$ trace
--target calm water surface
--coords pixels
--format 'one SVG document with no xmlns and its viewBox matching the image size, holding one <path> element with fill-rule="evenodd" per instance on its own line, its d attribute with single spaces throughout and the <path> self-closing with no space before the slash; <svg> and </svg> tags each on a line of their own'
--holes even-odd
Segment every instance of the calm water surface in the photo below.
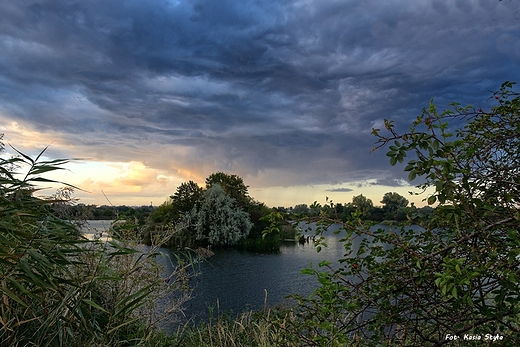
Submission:
<svg viewBox="0 0 520 347">
<path fill-rule="evenodd" d="M 215 250 L 215 255 L 197 264 L 196 269 L 200 274 L 192 279 L 194 291 L 192 299 L 186 303 L 184 313 L 188 319 L 196 321 L 208 320 L 210 309 L 215 313 L 240 313 L 247 309 L 257 310 L 262 309 L 264 305 L 271 306 L 288 303 L 287 296 L 293 294 L 310 295 L 319 283 L 314 276 L 300 274 L 301 270 L 307 267 L 312 263 L 317 267 L 318 263 L 324 260 L 334 261 L 342 257 L 345 252 L 338 241 L 340 237 L 332 233 L 340 226 L 332 226 L 325 235 L 328 246 L 323 248 L 321 252 L 317 253 L 312 239 L 303 244 L 292 242 L 284 243 L 280 248 L 280 252 L 276 254 L 254 253 L 246 251 L 230 250 Z M 168 262 L 163 260 L 163 264 L 169 269 Z M 166 255 L 170 252 L 166 249 L 161 249 Z M 310 231 L 306 235 L 314 235 Z"/>
<path fill-rule="evenodd" d="M 262 308 L 265 304 L 272 306 L 285 303 L 287 295 L 294 294 L 309 295 L 317 287 L 318 283 L 314 276 L 300 274 L 301 270 L 307 267 L 312 263 L 316 265 L 324 259 L 331 260 L 339 259 L 345 253 L 335 237 L 327 236 L 329 246 L 317 253 L 312 241 L 302 244 L 293 242 L 282 245 L 279 254 L 257 254 L 245 251 L 229 250 L 216 251 L 215 255 L 200 264 L 200 275 L 194 279 L 195 288 L 194 293 L 194 298 L 187 303 L 185 313 L 189 316 L 197 316 L 197 318 L 206 319 L 208 314 L 208 308 L 213 307 L 221 312 L 228 311 L 238 313 L 248 308 L 256 310 Z"/>
<path fill-rule="evenodd" d="M 272 306 L 288 303 L 287 296 L 293 294 L 308 296 L 317 288 L 318 282 L 314 276 L 301 274 L 301 270 L 312 264 L 316 267 L 323 260 L 331 261 L 332 265 L 338 264 L 338 259 L 343 258 L 346 252 L 343 246 L 339 241 L 345 235 L 344 231 L 337 235 L 333 232 L 339 229 L 340 225 L 333 225 L 323 234 L 327 245 L 318 253 L 312 241 L 301 244 L 295 242 L 282 244 L 279 254 L 257 254 L 245 251 L 229 250 L 217 250 L 214 255 L 199 265 L 200 274 L 193 281 L 195 287 L 192 299 L 185 305 L 187 317 L 196 321 L 209 319 L 209 307 L 215 312 L 228 312 L 239 313 L 247 309 L 257 310 L 263 308 L 265 304 Z M 375 225 L 373 229 L 382 228 L 389 229 L 384 225 Z M 313 232 L 309 231 L 304 234 L 313 236 Z M 359 243 L 355 241 L 354 248 Z"/>
<path fill-rule="evenodd" d="M 216 313 L 228 312 L 239 313 L 247 309 L 259 310 L 266 304 L 270 306 L 287 303 L 287 296 L 292 294 L 309 295 L 317 288 L 318 282 L 314 276 L 301 274 L 301 270 L 312 264 L 316 267 L 323 260 L 330 261 L 333 265 L 347 253 L 339 241 L 344 235 L 344 231 L 337 235 L 333 232 L 339 229 L 340 225 L 333 225 L 323 234 L 327 245 L 318 254 L 312 240 L 303 244 L 295 242 L 283 243 L 278 254 L 260 254 L 235 250 L 216 250 L 215 255 L 197 264 L 196 269 L 200 274 L 191 280 L 194 288 L 193 298 L 185 304 L 185 313 L 187 318 L 196 321 L 205 320 L 209 318 L 210 307 Z M 172 271 L 170 260 L 160 259 L 167 271 Z M 94 225 L 101 228 L 111 221 L 97 221 Z M 373 229 L 382 228 L 389 229 L 387 225 L 375 225 Z M 160 249 L 165 255 L 170 254 L 170 249 Z M 313 231 L 304 231 L 304 235 L 313 236 Z M 171 254 L 171 259 L 176 258 Z"/>
<path fill-rule="evenodd" d="M 107 237 L 106 231 L 109 229 L 111 224 L 114 220 L 88 220 L 86 225 L 82 228 L 82 232 L 84 236 L 91 240 L 96 237 L 100 237 L 103 239 Z"/>
</svg>

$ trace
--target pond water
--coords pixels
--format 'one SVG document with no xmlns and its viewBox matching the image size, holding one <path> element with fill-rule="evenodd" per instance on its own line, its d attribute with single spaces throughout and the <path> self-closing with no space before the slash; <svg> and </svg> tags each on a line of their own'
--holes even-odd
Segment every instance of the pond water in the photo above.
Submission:
<svg viewBox="0 0 520 347">
<path fill-rule="evenodd" d="M 280 252 L 275 254 L 254 253 L 246 251 L 230 250 L 215 250 L 215 255 L 197 264 L 196 269 L 200 274 L 191 280 L 194 288 L 192 299 L 186 303 L 184 313 L 188 319 L 195 321 L 208 320 L 210 313 L 210 308 L 215 313 L 231 312 L 237 314 L 247 309 L 257 310 L 262 309 L 264 305 L 271 306 L 288 303 L 287 296 L 293 294 L 308 296 L 317 288 L 318 282 L 314 276 L 301 274 L 301 270 L 313 264 L 316 268 L 323 259 L 334 264 L 347 253 L 339 240 L 345 235 L 343 231 L 337 235 L 333 232 L 339 229 L 341 225 L 332 225 L 323 234 L 327 247 L 322 247 L 321 252 L 318 253 L 312 240 L 313 230 L 306 230 L 303 234 L 310 237 L 309 241 L 302 244 L 297 242 L 286 242 L 280 248 Z M 172 266 L 170 260 L 164 259 L 158 259 L 168 271 L 172 271 Z M 98 221 L 95 225 L 100 229 L 111 221 Z M 389 229 L 388 225 L 376 225 L 372 229 L 382 228 Z M 165 255 L 171 254 L 169 249 L 160 249 Z M 352 245 L 356 248 L 360 240 Z M 170 259 L 175 259 L 174 255 L 170 255 Z"/>
<path fill-rule="evenodd" d="M 325 235 L 328 247 L 324 247 L 320 253 L 317 252 L 312 239 L 302 244 L 295 242 L 286 242 L 280 248 L 280 252 L 276 254 L 261 254 L 235 250 L 216 250 L 215 255 L 201 263 L 199 268 L 200 274 L 194 280 L 195 288 L 193 294 L 194 298 L 187 303 L 185 314 L 195 320 L 208 318 L 209 308 L 213 307 L 214 311 L 239 313 L 246 309 L 259 310 L 265 305 L 270 306 L 286 303 L 286 297 L 291 294 L 310 295 L 319 283 L 314 276 L 300 274 L 301 270 L 312 264 L 316 265 L 323 260 L 334 261 L 342 257 L 345 252 L 342 246 L 338 241 L 339 237 L 331 232 L 339 226 L 334 226 Z"/>
<path fill-rule="evenodd" d="M 319 263 L 324 260 L 331 262 L 333 267 L 347 253 L 339 240 L 346 234 L 342 231 L 337 235 L 333 232 L 339 229 L 341 225 L 333 225 L 323 233 L 327 247 L 322 247 L 321 252 L 318 253 L 312 239 L 302 244 L 295 242 L 283 243 L 278 254 L 262 254 L 233 250 L 217 250 L 213 256 L 199 264 L 198 269 L 200 273 L 194 280 L 194 287 L 193 298 L 186 303 L 184 312 L 187 318 L 196 321 L 209 319 L 210 307 L 214 313 L 225 312 L 239 313 L 247 309 L 257 310 L 262 309 L 264 305 L 271 306 L 288 303 L 287 296 L 293 294 L 308 296 L 318 287 L 318 282 L 315 276 L 301 274 L 301 270 L 313 264 L 316 269 Z M 382 228 L 389 229 L 388 225 L 375 225 L 372 229 Z M 308 231 L 303 234 L 310 236 L 314 235 L 314 231 Z M 360 239 L 352 245 L 358 247 Z"/>
<path fill-rule="evenodd" d="M 108 237 L 106 231 L 109 230 L 111 224 L 112 224 L 113 220 L 87 220 L 86 225 L 82 227 L 81 231 L 85 237 L 91 240 L 95 238 L 99 238 L 103 240 Z"/>
</svg>

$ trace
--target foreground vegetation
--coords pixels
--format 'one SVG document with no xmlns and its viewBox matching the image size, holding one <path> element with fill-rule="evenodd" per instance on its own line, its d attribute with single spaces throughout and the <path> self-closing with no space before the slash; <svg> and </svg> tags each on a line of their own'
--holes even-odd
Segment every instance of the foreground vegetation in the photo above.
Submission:
<svg viewBox="0 0 520 347">
<path fill-rule="evenodd" d="M 388 216 L 403 211 L 408 222 L 421 225 L 424 231 L 416 232 L 404 226 L 397 232 L 372 231 L 368 216 L 374 211 L 365 197 L 359 195 L 351 204 L 355 209 L 344 215 L 345 207 L 331 202 L 324 206 L 312 205 L 310 215 L 323 230 L 331 223 L 341 223 L 345 255 L 336 268 L 325 262 L 302 272 L 317 277 L 321 285 L 310 297 L 293 296 L 297 304 L 291 307 L 267 308 L 259 312 L 246 312 L 236 317 L 222 315 L 195 326 L 183 325 L 170 337 L 159 331 L 158 322 L 181 311 L 183 302 L 189 298 L 189 264 L 179 261 L 171 277 L 166 279 L 155 260 L 156 246 L 169 241 L 155 237 L 181 234 L 189 229 L 196 245 L 231 244 L 245 238 L 232 229 L 237 225 L 255 230 L 244 221 L 246 210 L 250 218 L 254 204 L 245 194 L 232 198 L 225 188 L 227 179 L 242 185 L 240 178 L 218 173 L 204 190 L 190 183 L 185 188 L 199 197 L 181 211 L 174 195 L 169 207 L 165 205 L 159 213 L 177 215 L 176 223 L 164 225 L 164 232 L 149 237 L 152 251 L 144 252 L 131 242 L 116 240 L 105 243 L 86 240 L 79 235 L 76 226 L 58 212 L 70 202 L 65 189 L 49 199 L 34 197 L 40 183 L 51 182 L 41 175 L 57 169 L 67 161 L 33 159 L 23 154 L 0 163 L 0 293 L 2 297 L 0 315 L 0 343 L 12 346 L 41 345 L 46 346 L 173 346 L 474 346 L 516 346 L 520 344 L 520 234 L 520 95 L 512 90 L 513 83 L 506 82 L 492 97 L 496 104 L 489 110 L 453 104 L 451 110 L 438 112 L 433 103 L 415 121 L 407 131 L 402 132 L 389 120 L 385 121 L 385 130 L 373 129 L 378 141 L 377 148 L 387 147 L 391 166 L 403 162 L 410 156 L 405 168 L 410 180 L 420 180 L 419 188 L 433 187 L 434 193 L 424 199 L 431 205 L 437 205 L 431 214 L 419 209 L 408 209 L 400 196 L 385 195 Z M 265 224 L 258 234 L 263 239 L 278 234 L 285 221 L 282 211 L 269 210 L 257 217 Z M 206 222 L 213 215 L 220 215 L 218 222 L 225 226 L 226 235 Z M 118 234 L 125 240 L 136 238 L 135 230 L 122 228 Z M 159 313 L 154 305 L 163 298 L 171 298 L 165 312 Z M 22 167 L 28 167 L 21 179 L 16 173 Z M 211 206 L 219 206 L 230 213 L 221 214 Z"/>
<path fill-rule="evenodd" d="M 135 244 L 118 240 L 101 241 L 90 241 L 82 237 L 77 226 L 66 215 L 67 207 L 70 202 L 70 192 L 74 187 L 68 186 L 52 197 L 44 198 L 37 197 L 39 183 L 57 183 L 41 175 L 59 169 L 67 160 L 42 161 L 43 150 L 35 160 L 19 152 L 17 157 L 0 161 L 0 346 L 111 346 L 148 345 L 155 341 L 163 340 L 162 334 L 158 333 L 158 324 L 165 319 L 173 319 L 181 310 L 182 305 L 190 296 L 188 262 L 178 261 L 171 275 L 164 279 L 164 272 L 156 261 L 157 245 L 146 250 Z M 162 311 L 157 311 L 157 304 L 161 300 Z"/>
<path fill-rule="evenodd" d="M 403 162 L 408 155 L 412 155 L 405 168 L 410 180 L 421 178 L 420 188 L 433 187 L 436 191 L 425 199 L 430 204 L 438 203 L 433 214 L 425 220 L 418 214 L 408 216 L 411 223 L 419 223 L 425 230 L 419 233 L 403 226 L 400 232 L 370 231 L 369 226 L 355 215 L 344 226 L 344 244 L 346 255 L 340 262 L 344 265 L 334 269 L 323 263 L 321 268 L 306 270 L 318 277 L 322 285 L 311 298 L 300 298 L 297 315 L 305 337 L 318 345 L 343 345 L 356 340 L 363 341 L 363 345 L 377 346 L 383 344 L 404 346 L 481 345 L 484 340 L 488 345 L 515 346 L 520 344 L 520 282 L 520 135 L 520 95 L 512 90 L 513 83 L 506 82 L 493 96 L 497 104 L 490 111 L 453 104 L 451 110 L 438 112 L 433 103 L 418 117 L 407 132 L 399 133 L 391 120 L 384 121 L 388 135 L 380 135 L 381 129 L 374 129 L 373 133 L 379 140 L 377 148 L 387 147 L 391 166 Z M 362 239 L 359 249 L 353 246 L 356 239 Z"/>
</svg>

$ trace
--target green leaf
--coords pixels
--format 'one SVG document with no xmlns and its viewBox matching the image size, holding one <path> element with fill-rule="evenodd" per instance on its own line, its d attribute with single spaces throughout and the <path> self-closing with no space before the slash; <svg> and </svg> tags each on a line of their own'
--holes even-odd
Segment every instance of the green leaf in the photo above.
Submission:
<svg viewBox="0 0 520 347">
<path fill-rule="evenodd" d="M 118 316 L 122 314 L 128 313 L 134 310 L 138 307 L 144 304 L 143 298 L 149 295 L 151 286 L 146 286 L 148 287 L 143 288 L 137 292 L 129 296 L 118 302 L 116 306 L 118 308 L 114 316 Z"/>
<path fill-rule="evenodd" d="M 31 158 L 25 154 L 21 152 L 11 145 L 10 146 L 11 148 L 16 151 L 16 152 L 27 160 L 27 163 L 29 163 L 33 165 L 34 165 L 35 161 Z"/>
<path fill-rule="evenodd" d="M 454 286 L 451 291 L 452 296 L 457 299 L 458 298 L 457 287 Z"/>
<path fill-rule="evenodd" d="M 110 313 L 98 304 L 88 299 L 82 299 L 82 301 L 91 306 L 103 312 L 108 313 Z"/>
<path fill-rule="evenodd" d="M 108 334 L 112 334 L 116 331 L 122 328 L 123 327 L 130 325 L 139 320 L 138 319 L 137 317 L 133 319 L 130 319 L 111 329 L 106 333 Z"/>
<path fill-rule="evenodd" d="M 461 269 L 459 264 L 457 264 L 456 263 L 455 268 L 457 272 L 457 273 L 462 274 Z"/>
<path fill-rule="evenodd" d="M 314 271 L 313 270 L 309 268 L 304 268 L 306 269 L 302 269 L 300 273 L 302 274 L 309 275 L 314 275 Z"/>
<path fill-rule="evenodd" d="M 23 300 L 14 293 L 7 288 L 5 287 L 0 287 L 0 291 L 1 291 L 10 298 L 17 302 L 26 308 L 29 307 Z"/>
</svg>

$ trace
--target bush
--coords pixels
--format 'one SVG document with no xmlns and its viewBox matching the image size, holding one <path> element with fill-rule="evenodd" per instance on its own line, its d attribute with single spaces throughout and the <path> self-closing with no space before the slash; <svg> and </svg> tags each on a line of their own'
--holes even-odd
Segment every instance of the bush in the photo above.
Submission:
<svg viewBox="0 0 520 347">
<path fill-rule="evenodd" d="M 472 337 L 497 346 L 516 346 L 520 344 L 520 282 L 520 165 L 520 95 L 512 90 L 513 83 L 506 82 L 493 96 L 497 103 L 490 111 L 452 104 L 453 109 L 438 113 L 433 103 L 416 120 L 407 133 L 399 134 L 392 121 L 384 121 L 389 136 L 379 136 L 379 128 L 372 131 L 379 139 L 379 148 L 389 145 L 388 155 L 391 165 L 403 162 L 409 153 L 415 156 L 405 166 L 411 180 L 421 177 L 420 188 L 433 187 L 434 193 L 425 199 L 430 205 L 439 203 L 427 220 L 419 219 L 420 212 L 409 216 L 411 223 L 422 224 L 422 231 L 407 226 L 391 231 L 370 229 L 370 225 L 361 221 L 356 213 L 343 226 L 345 255 L 337 269 L 324 262 L 318 268 L 304 271 L 317 276 L 322 286 L 309 298 L 299 297 L 295 329 L 308 346 L 342 346 L 347 344 L 369 346 L 392 345 L 406 346 L 481 345 L 482 341 L 467 340 Z"/>
</svg>

